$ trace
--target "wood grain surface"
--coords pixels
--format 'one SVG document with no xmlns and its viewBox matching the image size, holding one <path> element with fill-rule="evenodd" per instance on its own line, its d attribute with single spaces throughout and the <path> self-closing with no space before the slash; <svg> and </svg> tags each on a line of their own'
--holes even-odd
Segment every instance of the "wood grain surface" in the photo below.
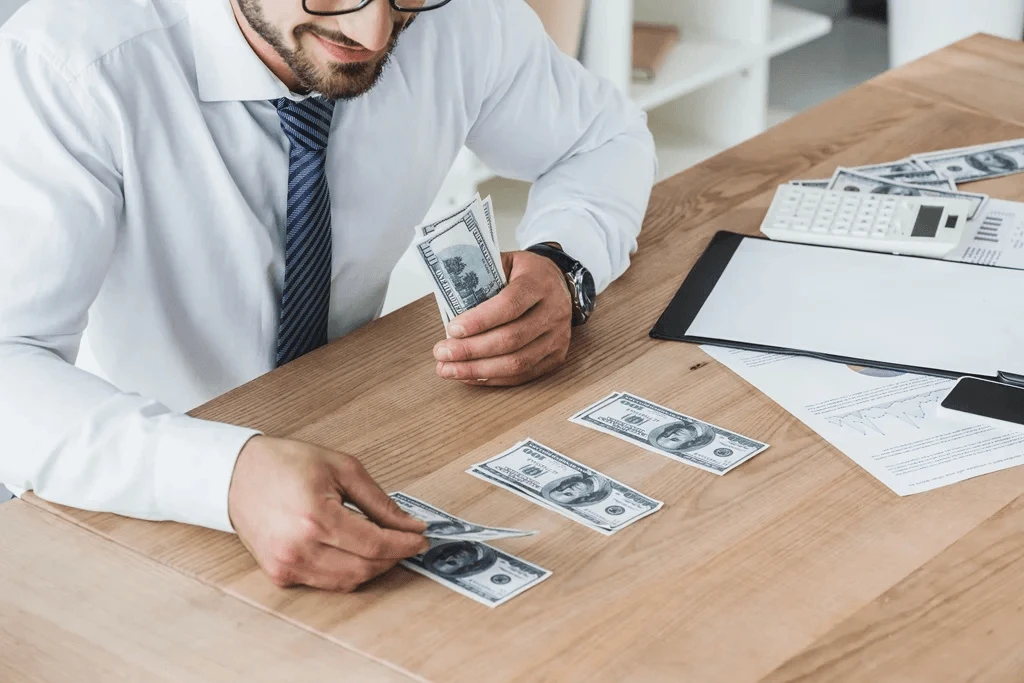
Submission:
<svg viewBox="0 0 1024 683">
<path fill-rule="evenodd" d="M 433 681 L 550 681 L 957 680 L 1022 680 L 1024 665 L 1013 638 L 1024 631 L 1021 596 L 1024 469 L 1011 470 L 900 499 L 778 406 L 693 346 L 649 340 L 648 331 L 716 230 L 756 233 L 776 187 L 789 179 L 828 177 L 837 166 L 887 161 L 913 153 L 1024 136 L 1024 45 L 978 36 L 833 99 L 656 187 L 633 267 L 601 297 L 593 322 L 577 334 L 569 362 L 558 374 L 526 387 L 497 391 L 436 380 L 431 347 L 443 335 L 432 299 L 423 299 L 195 411 L 196 415 L 310 441 L 357 455 L 387 490 L 403 490 L 474 521 L 540 530 L 535 537 L 502 542 L 502 547 L 555 572 L 551 579 L 494 611 L 399 568 L 351 596 L 274 588 L 232 536 L 170 524 L 160 525 L 40 504 L 107 538 L 351 649 Z M 609 539 L 466 475 L 464 468 L 530 436 L 666 502 L 663 510 Z M 566 422 L 571 414 L 613 390 L 625 390 L 771 444 L 771 449 L 723 478 L 707 474 Z M 970 186 L 1004 199 L 1024 199 L 1021 175 Z"/>
<path fill-rule="evenodd" d="M 17 501 L 0 506 L 0 663 L 0 681 L 7 683 L 118 683 L 200 683 L 237 681 L 241 683 L 295 681 L 410 683 L 419 680 L 340 648 L 322 637 L 253 608 L 166 567 L 110 543 L 51 514 Z"/>
</svg>

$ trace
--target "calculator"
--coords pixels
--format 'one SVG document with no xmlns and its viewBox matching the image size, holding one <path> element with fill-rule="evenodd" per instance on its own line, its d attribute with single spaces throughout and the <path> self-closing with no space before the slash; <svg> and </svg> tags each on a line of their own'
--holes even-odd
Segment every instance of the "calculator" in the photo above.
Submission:
<svg viewBox="0 0 1024 683">
<path fill-rule="evenodd" d="M 965 230 L 971 206 L 967 200 L 898 196 L 820 189 L 801 186 L 784 185 L 779 187 L 761 229 L 764 234 L 775 240 L 929 257 L 942 258 L 957 247 Z"/>
</svg>

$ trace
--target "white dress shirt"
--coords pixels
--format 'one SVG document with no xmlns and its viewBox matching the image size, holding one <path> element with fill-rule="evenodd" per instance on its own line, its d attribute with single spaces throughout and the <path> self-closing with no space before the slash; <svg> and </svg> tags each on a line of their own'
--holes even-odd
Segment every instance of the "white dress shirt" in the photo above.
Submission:
<svg viewBox="0 0 1024 683">
<path fill-rule="evenodd" d="M 253 430 L 189 418 L 183 412 L 275 368 L 290 150 L 271 99 L 294 96 L 259 59 L 246 42 L 226 0 L 31 0 L 0 29 L 0 393 L 0 483 L 69 506 L 231 530 L 226 498 L 236 457 Z M 523 0 L 456 0 L 441 10 L 421 15 L 403 35 L 383 79 L 369 94 L 336 106 L 327 164 L 332 202 L 333 262 L 329 336 L 336 339 L 379 315 L 392 268 L 405 251 L 460 149 L 466 145 L 499 174 L 536 182 L 518 238 L 523 246 L 553 240 L 588 267 L 602 289 L 628 267 L 657 166 L 644 115 L 612 87 L 557 51 Z M 84 333 L 105 379 L 74 366 Z"/>
</svg>

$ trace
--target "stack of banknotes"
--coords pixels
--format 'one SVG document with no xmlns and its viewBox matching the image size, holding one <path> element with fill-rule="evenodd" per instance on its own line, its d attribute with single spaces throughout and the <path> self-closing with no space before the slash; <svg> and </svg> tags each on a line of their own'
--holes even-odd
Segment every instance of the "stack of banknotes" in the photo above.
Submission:
<svg viewBox="0 0 1024 683">
<path fill-rule="evenodd" d="M 908 196 L 956 198 L 968 200 L 972 206 L 970 218 L 974 218 L 989 199 L 988 195 L 961 191 L 959 185 L 1024 172 L 1024 140 L 1012 140 L 963 148 L 919 154 L 898 161 L 857 167 L 837 169 L 831 179 L 809 180 L 795 180 L 791 184 L 834 190 Z"/>
<path fill-rule="evenodd" d="M 478 194 L 472 201 L 440 219 L 417 227 L 414 248 L 429 275 L 445 329 L 452 319 L 493 297 L 503 289 L 507 282 L 502 264 L 491 198 L 481 199 Z"/>
<path fill-rule="evenodd" d="M 467 473 L 608 537 L 660 510 L 664 503 L 532 439 L 526 439 L 488 460 L 469 467 Z M 550 577 L 552 572 L 493 546 L 492 542 L 534 535 L 533 531 L 494 527 L 469 522 L 404 493 L 395 493 L 390 496 L 407 513 L 427 523 L 428 551 L 403 562 L 404 566 L 488 607 L 499 606 Z M 721 476 L 767 449 L 768 445 L 675 411 L 626 392 L 615 392 L 571 417 L 570 422 L 618 438 L 633 445 Z"/>
</svg>

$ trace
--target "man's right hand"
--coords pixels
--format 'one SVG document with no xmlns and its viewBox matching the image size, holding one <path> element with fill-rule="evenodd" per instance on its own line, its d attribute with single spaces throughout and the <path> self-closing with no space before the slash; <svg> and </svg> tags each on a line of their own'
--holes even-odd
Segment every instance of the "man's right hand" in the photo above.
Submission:
<svg viewBox="0 0 1024 683">
<path fill-rule="evenodd" d="M 256 436 L 243 447 L 235 467 L 229 493 L 229 516 L 242 542 L 275 584 L 282 587 L 301 584 L 332 591 L 349 592 L 395 566 L 401 560 L 426 551 L 429 542 L 423 536 L 425 524 L 407 515 L 379 488 L 356 458 L 301 442 Z M 343 506 L 348 501 L 365 513 L 366 519 Z"/>
</svg>

